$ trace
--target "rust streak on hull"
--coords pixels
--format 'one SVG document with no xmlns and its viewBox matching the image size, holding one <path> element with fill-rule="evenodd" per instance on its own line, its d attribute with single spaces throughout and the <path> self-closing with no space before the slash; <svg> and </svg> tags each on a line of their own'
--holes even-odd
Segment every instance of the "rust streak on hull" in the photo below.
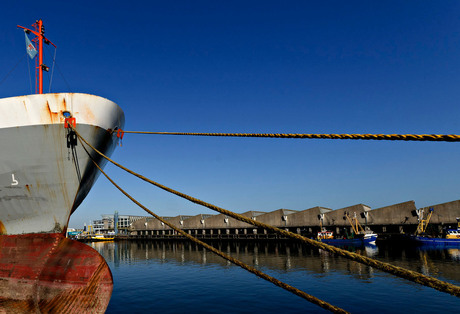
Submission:
<svg viewBox="0 0 460 314">
<path fill-rule="evenodd" d="M 110 100 L 93 95 L 77 93 L 58 93 L 12 97 L 0 99 L 0 145 L 2 153 L 0 155 L 0 220 L 5 228 L 0 229 L 0 234 L 16 235 L 34 233 L 52 233 L 63 232 L 67 226 L 69 216 L 85 198 L 98 176 L 98 171 L 94 166 L 81 145 L 70 144 L 67 131 L 64 127 L 64 111 L 76 119 L 78 131 L 98 149 L 109 155 L 115 148 L 117 140 L 107 129 L 122 128 L 124 124 L 124 114 L 120 107 Z M 102 166 L 105 161 L 95 157 Z"/>
</svg>

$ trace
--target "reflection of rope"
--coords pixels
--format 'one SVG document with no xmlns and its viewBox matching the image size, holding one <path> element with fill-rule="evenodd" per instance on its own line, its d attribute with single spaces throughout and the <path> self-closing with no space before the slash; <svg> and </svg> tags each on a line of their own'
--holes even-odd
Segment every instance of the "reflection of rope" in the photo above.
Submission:
<svg viewBox="0 0 460 314">
<path fill-rule="evenodd" d="M 263 228 L 290 238 L 296 239 L 307 244 L 333 253 L 372 267 L 376 268 L 394 275 L 438 290 L 444 292 L 460 297 L 460 287 L 447 282 L 442 281 L 436 278 L 423 275 L 417 272 L 409 270 L 373 259 L 351 252 L 313 240 L 291 232 L 269 225 L 260 222 L 205 202 L 167 187 L 134 172 L 119 164 L 106 156 L 90 144 L 75 130 L 78 137 L 96 152 L 107 160 L 124 170 L 136 176 L 141 179 L 169 192 L 186 199 L 192 202 L 206 207 L 236 219 L 258 227 Z"/>
<path fill-rule="evenodd" d="M 247 137 L 270 138 L 294 138 L 317 139 L 341 139 L 364 140 L 388 140 L 411 141 L 437 141 L 456 142 L 460 141 L 460 135 L 455 135 L 423 134 L 419 135 L 409 134 L 271 134 L 249 133 L 197 133 L 175 132 L 152 132 L 130 131 L 124 131 L 124 133 L 143 134 L 168 135 L 179 135 L 202 136 L 229 137 Z"/>
<path fill-rule="evenodd" d="M 136 200 L 113 181 L 100 167 L 94 160 L 81 141 L 82 146 L 95 165 L 113 185 L 132 201 L 151 215 L 183 236 L 218 255 L 236 265 L 284 289 L 305 299 L 310 302 L 330 311 L 336 313 L 348 313 L 348 312 L 338 307 L 334 306 L 290 285 L 283 282 L 260 271 L 234 258 L 211 246 L 186 233 L 186 232 L 165 220 L 151 211 Z M 92 147 L 84 140 L 86 144 Z M 80 141 L 82 139 L 79 135 Z"/>
</svg>

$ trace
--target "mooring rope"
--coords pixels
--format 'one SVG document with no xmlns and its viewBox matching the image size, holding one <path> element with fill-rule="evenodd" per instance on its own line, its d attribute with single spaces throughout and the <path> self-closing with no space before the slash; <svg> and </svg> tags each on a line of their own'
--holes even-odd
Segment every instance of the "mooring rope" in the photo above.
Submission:
<svg viewBox="0 0 460 314">
<path fill-rule="evenodd" d="M 313 240 L 294 233 L 271 226 L 219 207 L 190 196 L 167 187 L 161 184 L 151 180 L 119 164 L 102 153 L 89 143 L 74 129 L 78 137 L 101 156 L 115 165 L 133 175 L 164 190 L 188 200 L 194 203 L 204 206 L 208 208 L 252 225 L 269 230 L 281 235 L 298 240 L 310 245 L 333 253 L 375 268 L 394 275 L 435 289 L 444 292 L 460 297 L 460 287 L 423 274 L 386 263 L 323 243 L 318 241 Z"/>
<path fill-rule="evenodd" d="M 183 236 L 203 247 L 209 250 L 236 265 L 254 274 L 259 277 L 268 281 L 296 295 L 301 297 L 310 302 L 334 313 L 350 313 L 340 308 L 335 306 L 334 306 L 329 303 L 315 297 L 301 290 L 279 280 L 242 262 L 239 260 L 234 258 L 196 238 L 157 215 L 139 202 L 113 181 L 101 168 L 95 161 L 84 146 L 81 140 L 88 144 L 83 138 L 79 136 L 80 142 L 85 151 L 98 169 L 116 188 L 137 205 L 143 209 L 148 213 Z M 89 146 L 94 149 L 90 144 Z"/>
<path fill-rule="evenodd" d="M 275 134 L 267 133 L 201 133 L 179 132 L 154 132 L 132 131 L 123 131 L 124 133 L 141 134 L 164 135 L 177 135 L 200 136 L 229 137 L 246 137 L 269 138 L 290 138 L 313 139 L 340 139 L 363 140 L 382 140 L 405 141 L 433 141 L 456 142 L 460 142 L 460 135 L 448 134 L 422 134 L 418 135 L 414 134 L 285 134 L 273 133 Z"/>
</svg>

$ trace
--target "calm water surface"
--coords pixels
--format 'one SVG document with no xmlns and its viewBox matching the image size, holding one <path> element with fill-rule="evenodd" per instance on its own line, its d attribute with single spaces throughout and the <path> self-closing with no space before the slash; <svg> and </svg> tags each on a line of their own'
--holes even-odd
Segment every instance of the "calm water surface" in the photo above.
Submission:
<svg viewBox="0 0 460 314">
<path fill-rule="evenodd" d="M 241 313 L 301 313 L 329 313 L 319 307 L 256 276 L 189 242 L 173 242 L 155 241 L 135 242 L 123 241 L 104 243 L 100 242 L 89 244 L 105 258 L 113 274 L 114 290 L 106 313 L 137 313 L 146 312 L 169 313 L 220 313 L 224 312 Z M 460 304 L 459 298 L 393 276 L 372 268 L 305 245 L 280 243 L 213 243 L 216 247 L 248 264 L 314 296 L 353 313 L 433 313 L 458 311 Z M 349 247 L 352 251 L 460 285 L 460 249 L 428 250 L 380 245 L 359 248 Z"/>
</svg>

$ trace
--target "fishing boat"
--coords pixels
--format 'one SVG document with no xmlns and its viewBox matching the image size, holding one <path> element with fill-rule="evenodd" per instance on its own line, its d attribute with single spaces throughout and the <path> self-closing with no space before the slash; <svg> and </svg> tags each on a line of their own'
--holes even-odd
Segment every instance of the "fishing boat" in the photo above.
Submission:
<svg viewBox="0 0 460 314">
<path fill-rule="evenodd" d="M 352 233 L 350 234 L 347 233 L 341 237 L 335 237 L 333 231 L 328 231 L 322 227 L 322 220 L 320 216 L 320 221 L 321 231 L 317 235 L 317 240 L 324 243 L 334 245 L 356 245 L 371 244 L 375 244 L 378 235 L 374 233 L 370 230 L 365 230 L 358 221 L 355 212 L 353 217 L 350 217 L 349 212 L 345 211 L 344 214 L 344 219 L 348 220 L 352 228 Z"/>
<path fill-rule="evenodd" d="M 327 240 L 334 239 L 334 233 L 331 231 L 325 230 L 327 229 L 322 229 L 317 235 L 317 239 L 322 240 Z"/>
<path fill-rule="evenodd" d="M 458 222 L 457 223 L 457 229 L 449 229 L 447 230 L 446 239 L 452 239 L 459 240 L 460 242 L 460 218 L 457 218 Z"/>
<path fill-rule="evenodd" d="M 376 234 L 371 231 L 367 233 L 351 235 L 350 237 L 345 236 L 340 238 L 335 237 L 331 238 L 324 238 L 323 235 L 324 233 L 328 233 L 328 231 L 318 232 L 318 238 L 317 236 L 318 241 L 333 245 L 356 245 L 371 244 L 375 244 L 377 238 L 377 234 Z"/>
<path fill-rule="evenodd" d="M 103 234 L 96 234 L 92 236 L 91 235 L 91 240 L 94 241 L 114 241 L 114 237 L 112 236 L 107 236 Z"/>
<path fill-rule="evenodd" d="M 44 45 L 56 46 L 46 37 L 43 20 L 36 20 L 31 29 L 17 25 L 24 31 L 27 51 L 30 58 L 35 60 L 36 94 L 12 97 L 0 99 L 0 254 L 0 292 L 5 291 L 12 287 L 22 278 L 31 278 L 28 282 L 33 288 L 41 277 L 32 274 L 54 273 L 62 262 L 68 262 L 68 269 L 81 267 L 86 270 L 85 276 L 79 276 L 77 271 L 75 277 L 90 280 L 97 270 L 99 277 L 103 269 L 104 278 L 111 278 L 111 274 L 105 262 L 99 255 L 86 249 L 81 243 L 73 244 L 65 236 L 70 216 L 79 206 L 90 190 L 99 174 L 92 160 L 79 143 L 74 129 L 91 144 L 105 154 L 110 156 L 116 146 L 118 139 L 114 133 L 124 125 L 124 113 L 118 105 L 103 97 L 80 93 L 43 93 L 43 72 L 50 69 L 44 63 L 43 53 Z M 68 251 L 64 247 L 78 247 L 81 253 L 91 257 L 93 264 L 90 268 L 82 259 L 67 256 Z M 71 282 L 67 285 L 61 282 L 61 277 L 57 276 L 54 280 L 52 275 L 46 277 L 46 286 L 62 290 L 66 287 L 77 288 Z M 42 256 L 43 262 L 38 263 L 29 263 L 27 256 Z M 101 167 L 105 162 L 94 152 L 88 150 L 92 157 Z M 54 297 L 45 293 L 40 297 L 44 299 Z M 16 256 L 15 262 L 5 256 Z M 0 304 L 6 304 L 0 293 Z M 29 39 L 29 34 L 36 35 L 33 39 Z M 10 294 L 8 300 L 14 303 Z"/>
<path fill-rule="evenodd" d="M 430 207 L 426 217 L 424 217 L 424 212 L 420 211 L 419 225 L 417 227 L 415 234 L 409 237 L 410 240 L 415 241 L 416 244 L 429 247 L 460 247 L 460 217 L 456 218 L 457 222 L 457 229 L 447 229 L 444 234 L 439 237 L 429 236 L 426 231 L 432 215 L 434 211 L 434 208 Z"/>
</svg>

